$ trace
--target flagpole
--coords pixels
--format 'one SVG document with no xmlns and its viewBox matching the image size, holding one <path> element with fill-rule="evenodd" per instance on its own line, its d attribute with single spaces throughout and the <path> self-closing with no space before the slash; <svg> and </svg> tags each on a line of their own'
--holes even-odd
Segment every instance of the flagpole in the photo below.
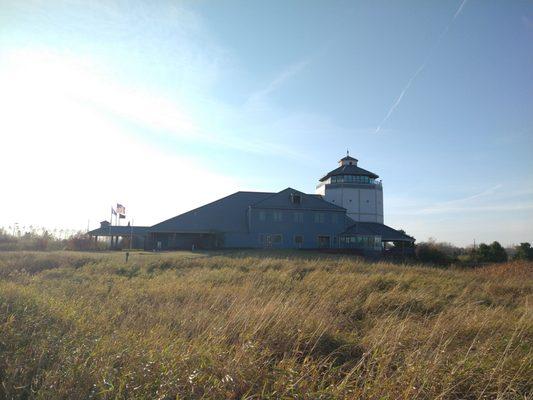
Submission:
<svg viewBox="0 0 533 400">
<path fill-rule="evenodd" d="M 111 206 L 111 210 L 110 221 L 108 228 L 110 240 L 110 249 L 112 248 L 112 244 L 113 240 L 111 234 L 112 217 L 113 215 L 113 206 Z"/>
</svg>

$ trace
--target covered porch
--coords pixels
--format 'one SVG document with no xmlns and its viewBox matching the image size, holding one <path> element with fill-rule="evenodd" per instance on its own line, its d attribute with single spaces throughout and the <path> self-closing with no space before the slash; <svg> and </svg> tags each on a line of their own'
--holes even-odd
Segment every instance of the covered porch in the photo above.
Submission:
<svg viewBox="0 0 533 400">
<path fill-rule="evenodd" d="M 102 221 L 99 228 L 89 231 L 88 234 L 94 241 L 95 247 L 96 248 L 99 241 L 103 239 L 108 243 L 108 249 L 114 250 L 129 249 L 146 249 L 149 227 L 137 226 L 116 226 L 112 225 L 107 221 Z"/>
<path fill-rule="evenodd" d="M 223 237 L 220 233 L 209 231 L 184 231 L 180 232 L 149 232 L 149 246 L 154 250 L 177 250 L 181 249 L 192 250 L 199 249 L 206 250 L 219 248 L 223 242 Z"/>
<path fill-rule="evenodd" d="M 400 230 L 396 230 L 386 225 L 373 222 L 357 222 L 352 225 L 344 232 L 339 237 L 340 247 L 347 248 L 356 248 L 372 252 L 380 252 L 384 254 L 397 255 L 410 255 L 414 254 L 414 245 L 415 239 L 404 232 Z"/>
</svg>

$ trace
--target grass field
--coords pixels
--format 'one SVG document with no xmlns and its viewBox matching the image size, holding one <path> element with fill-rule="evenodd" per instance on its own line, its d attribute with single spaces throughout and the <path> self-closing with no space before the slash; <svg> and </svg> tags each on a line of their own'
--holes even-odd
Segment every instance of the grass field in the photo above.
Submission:
<svg viewBox="0 0 533 400">
<path fill-rule="evenodd" d="M 533 264 L 511 263 L 471 270 L 440 269 L 366 262 L 355 258 L 292 253 L 153 254 L 133 253 L 127 265 L 121 253 L 7 253 L 0 253 L 0 399 L 34 399 L 199 399 L 529 399 L 533 394 Z"/>
</svg>

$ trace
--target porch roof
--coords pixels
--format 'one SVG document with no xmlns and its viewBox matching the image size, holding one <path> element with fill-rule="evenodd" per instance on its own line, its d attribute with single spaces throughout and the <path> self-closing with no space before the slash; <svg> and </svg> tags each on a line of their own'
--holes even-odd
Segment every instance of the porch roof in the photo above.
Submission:
<svg viewBox="0 0 533 400">
<path fill-rule="evenodd" d="M 415 240 L 413 237 L 409 236 L 402 232 L 394 229 L 386 225 L 380 223 L 370 222 L 356 222 L 352 225 L 341 234 L 342 236 L 347 235 L 372 235 L 381 236 L 382 241 L 397 241 L 414 242 Z"/>
<path fill-rule="evenodd" d="M 146 235 L 149 231 L 150 227 L 142 226 L 116 226 L 108 225 L 110 226 L 105 226 L 89 231 L 88 234 L 92 236 L 130 236 L 128 235 L 142 236 Z"/>
</svg>

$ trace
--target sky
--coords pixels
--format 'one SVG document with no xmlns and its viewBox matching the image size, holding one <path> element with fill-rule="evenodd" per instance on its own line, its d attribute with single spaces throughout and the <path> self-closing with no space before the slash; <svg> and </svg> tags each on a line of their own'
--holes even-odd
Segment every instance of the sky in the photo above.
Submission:
<svg viewBox="0 0 533 400">
<path fill-rule="evenodd" d="M 278 191 L 290 187 L 313 194 L 319 178 L 335 167 L 348 148 L 361 166 L 381 176 L 384 189 L 385 223 L 424 241 L 431 237 L 460 245 L 498 240 L 505 245 L 533 240 L 533 2 L 516 0 L 320 1 L 213 1 L 50 1 L 0 0 L 0 226 L 38 226 L 86 230 L 109 218 L 111 205 L 119 202 L 126 206 L 127 220 L 137 225 L 150 225 L 239 190 Z"/>
</svg>

